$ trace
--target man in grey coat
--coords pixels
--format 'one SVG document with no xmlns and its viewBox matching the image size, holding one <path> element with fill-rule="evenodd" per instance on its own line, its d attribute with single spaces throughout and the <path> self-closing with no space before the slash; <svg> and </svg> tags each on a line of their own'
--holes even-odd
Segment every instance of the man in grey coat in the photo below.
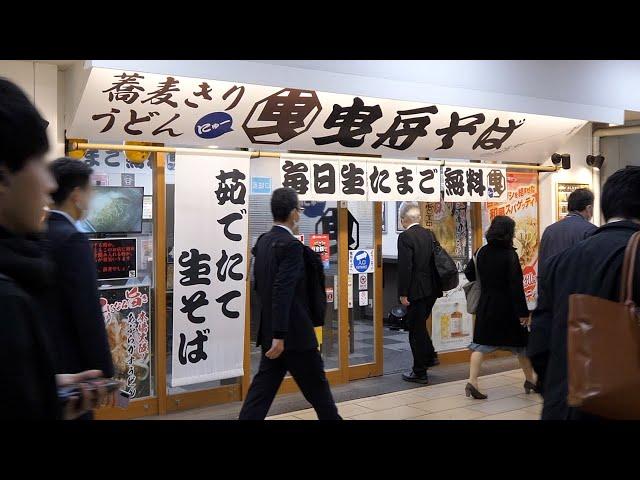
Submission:
<svg viewBox="0 0 640 480">
<path fill-rule="evenodd" d="M 579 242 L 590 236 L 596 231 L 597 227 L 590 222 L 593 216 L 594 195 L 589 189 L 578 189 L 571 193 L 568 199 L 568 208 L 569 214 L 563 219 L 547 227 L 542 236 L 539 252 L 538 267 L 538 279 L 542 278 L 546 264 L 551 258 L 563 252 Z M 551 316 L 549 312 L 536 308 L 532 315 L 531 328 L 527 350 L 527 354 L 538 377 L 537 388 L 542 393 L 549 356 L 549 346 L 551 326 Z M 544 304 L 541 300 L 546 293 L 540 287 L 538 304 Z"/>
</svg>

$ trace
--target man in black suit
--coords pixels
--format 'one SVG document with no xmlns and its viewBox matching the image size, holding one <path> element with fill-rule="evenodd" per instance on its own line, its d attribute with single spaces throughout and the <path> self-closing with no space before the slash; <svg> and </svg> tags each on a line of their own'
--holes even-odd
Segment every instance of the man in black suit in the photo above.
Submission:
<svg viewBox="0 0 640 480">
<path fill-rule="evenodd" d="M 88 238 L 76 229 L 75 223 L 83 218 L 88 209 L 92 191 L 90 180 L 92 169 L 80 161 L 69 158 L 61 158 L 51 163 L 49 167 L 59 187 L 52 195 L 54 204 L 47 220 L 47 236 L 49 252 L 55 266 L 55 281 L 49 296 L 50 305 L 48 326 L 53 340 L 56 372 L 78 372 L 91 369 L 99 369 L 108 378 L 114 376 L 114 368 L 98 294 L 96 265 Z M 86 418 L 92 418 L 91 411 Z"/>
<path fill-rule="evenodd" d="M 578 189 L 571 193 L 568 199 L 568 209 L 570 213 L 563 219 L 547 227 L 543 233 L 540 245 L 538 261 L 538 275 L 540 279 L 543 275 L 545 267 L 550 258 L 564 251 L 593 234 L 598 227 L 589 222 L 593 216 L 594 195 L 589 189 Z M 538 377 L 537 386 L 539 393 L 544 394 L 544 384 L 549 355 L 549 341 L 551 326 L 551 318 L 549 313 L 537 309 L 532 313 L 531 328 L 527 348 L 527 354 Z M 539 295 L 544 295 L 544 292 L 539 292 Z"/>
<path fill-rule="evenodd" d="M 545 295 L 539 298 L 538 308 L 549 313 L 551 317 L 550 354 L 546 377 L 542 419 L 558 420 L 571 419 L 591 419 L 591 415 L 568 406 L 567 400 L 568 388 L 567 328 L 569 295 L 581 294 L 599 297 L 613 301 L 619 301 L 621 272 L 626 246 L 631 236 L 640 229 L 640 167 L 627 167 L 616 172 L 608 178 L 603 188 L 601 200 L 602 211 L 606 224 L 598 229 L 588 238 L 550 259 L 545 269 L 540 286 Z M 640 265 L 637 261 L 635 272 L 633 300 L 640 303 Z M 611 321 L 619 320 L 611 317 Z"/>
<path fill-rule="evenodd" d="M 297 193 L 291 188 L 279 188 L 272 193 L 271 208 L 274 221 L 272 230 L 262 235 L 258 240 L 252 251 L 255 258 L 254 268 L 255 288 L 260 300 L 260 324 L 257 337 L 257 346 L 262 346 L 262 356 L 259 369 L 251 385 L 239 416 L 239 420 L 264 420 L 287 371 L 292 375 L 306 399 L 311 403 L 320 420 L 340 420 L 324 371 L 324 367 L 310 314 L 309 301 L 306 289 L 303 245 L 292 235 L 300 218 L 300 210 Z"/>
<path fill-rule="evenodd" d="M 412 371 L 401 376 L 405 381 L 428 384 L 427 369 L 431 366 L 437 365 L 439 362 L 426 326 L 426 322 L 436 301 L 442 294 L 435 266 L 433 247 L 434 236 L 430 231 L 420 226 L 421 217 L 418 202 L 403 202 L 399 209 L 399 213 L 402 225 L 405 229 L 398 237 L 398 293 L 401 304 L 407 307 L 407 322 L 409 329 L 409 340 L 414 362 Z"/>
</svg>

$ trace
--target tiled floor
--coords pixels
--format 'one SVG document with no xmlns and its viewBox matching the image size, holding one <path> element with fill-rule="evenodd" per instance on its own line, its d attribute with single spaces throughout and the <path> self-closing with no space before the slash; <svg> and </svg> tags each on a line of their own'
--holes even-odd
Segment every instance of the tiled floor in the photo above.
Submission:
<svg viewBox="0 0 640 480">
<path fill-rule="evenodd" d="M 349 420 L 539 420 L 543 402 L 539 395 L 533 393 L 526 395 L 523 388 L 524 376 L 521 370 L 513 370 L 479 378 L 479 389 L 489 397 L 485 400 L 476 400 L 465 396 L 464 392 L 465 380 L 434 385 L 338 403 L 338 409 L 342 417 Z M 312 408 L 269 417 L 268 420 L 313 420 L 318 418 Z"/>
</svg>

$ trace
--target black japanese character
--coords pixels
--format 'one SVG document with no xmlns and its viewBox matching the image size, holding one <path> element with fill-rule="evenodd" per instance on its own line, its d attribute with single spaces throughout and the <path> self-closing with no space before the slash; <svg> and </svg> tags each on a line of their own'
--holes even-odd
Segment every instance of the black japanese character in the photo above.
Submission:
<svg viewBox="0 0 640 480">
<path fill-rule="evenodd" d="M 110 113 L 100 114 L 95 114 L 91 116 L 92 120 L 96 121 L 106 117 L 110 117 L 107 123 L 100 133 L 104 133 L 110 130 L 113 126 L 115 122 L 115 114 L 120 113 L 120 109 L 112 108 Z"/>
<path fill-rule="evenodd" d="M 157 135 L 166 132 L 168 132 L 169 136 L 174 137 L 180 136 L 184 133 L 175 133 L 173 129 L 171 128 L 163 128 L 177 119 L 180 118 L 180 114 L 176 113 L 173 118 L 168 121 L 162 125 L 153 130 L 152 135 Z"/>
<path fill-rule="evenodd" d="M 153 105 L 157 105 L 165 103 L 174 108 L 178 106 L 177 102 L 171 100 L 173 93 L 170 92 L 179 92 L 180 90 L 175 86 L 180 82 L 169 75 L 164 82 L 160 82 L 158 90 L 149 93 L 149 98 L 145 99 L 141 103 L 149 102 Z"/>
<path fill-rule="evenodd" d="M 413 144 L 417 138 L 427 136 L 426 127 L 430 124 L 431 120 L 428 114 L 435 114 L 439 111 L 435 105 L 432 106 L 402 111 L 398 111 L 393 123 L 385 133 L 381 134 L 376 134 L 379 138 L 372 146 L 372 148 L 377 148 L 382 145 L 397 150 L 405 150 Z M 397 146 L 398 140 L 403 137 L 405 137 L 401 144 Z M 389 144 L 385 144 L 386 140 Z"/>
<path fill-rule="evenodd" d="M 402 169 L 396 172 L 397 190 L 400 195 L 405 195 L 409 193 L 413 193 L 413 188 L 409 183 L 413 181 L 412 170 L 402 166 Z"/>
<path fill-rule="evenodd" d="M 199 324 L 205 322 L 205 317 L 201 316 L 195 316 L 194 314 L 197 309 L 201 307 L 209 304 L 209 302 L 204 291 L 197 291 L 188 298 L 184 295 L 181 299 L 183 306 L 180 310 L 182 313 L 186 313 L 189 321 L 193 323 Z"/>
<path fill-rule="evenodd" d="M 169 153 L 171 154 L 168 154 L 166 159 L 167 161 L 167 170 L 170 171 L 174 171 L 175 169 L 175 156 L 173 153 Z"/>
<path fill-rule="evenodd" d="M 301 162 L 296 164 L 288 160 L 283 163 L 282 169 L 284 173 L 283 178 L 283 187 L 288 187 L 293 189 L 300 195 L 306 194 L 309 188 L 309 183 L 308 174 L 309 170 L 307 164 Z"/>
<path fill-rule="evenodd" d="M 373 193 L 377 194 L 379 191 L 383 193 L 387 194 L 391 192 L 391 188 L 384 185 L 384 181 L 388 179 L 390 175 L 389 171 L 385 169 L 378 171 L 378 167 L 374 165 L 372 174 L 369 176 L 371 189 Z"/>
<path fill-rule="evenodd" d="M 492 169 L 489 173 L 487 177 L 489 191 L 489 195 L 491 198 L 498 197 L 502 196 L 506 189 L 506 180 L 504 175 L 502 171 L 498 169 Z"/>
<path fill-rule="evenodd" d="M 106 157 L 104 161 L 107 166 L 112 167 L 120 167 L 121 164 L 120 159 L 120 153 L 114 150 L 110 150 L 106 152 Z M 114 158 L 118 158 L 118 160 L 117 161 L 111 160 Z"/>
<path fill-rule="evenodd" d="M 207 334 L 211 333 L 209 329 L 205 329 L 204 331 L 198 330 L 196 332 L 197 337 L 185 345 L 186 339 L 185 334 L 181 333 L 180 336 L 179 361 L 182 365 L 186 365 L 187 361 L 187 356 L 190 363 L 197 363 L 208 358 L 206 352 L 204 352 L 204 344 L 208 339 Z M 195 349 L 186 354 L 186 346 L 195 346 Z"/>
<path fill-rule="evenodd" d="M 239 90 L 239 92 L 234 99 L 230 106 L 225 109 L 225 111 L 228 111 L 232 109 L 239 103 L 243 96 L 245 91 L 245 87 L 244 86 L 240 86 L 240 87 L 234 85 L 234 86 L 225 93 L 222 98 L 225 100 L 232 94 L 237 90 Z"/>
<path fill-rule="evenodd" d="M 358 167 L 353 163 L 349 163 L 341 166 L 342 186 L 342 192 L 347 195 L 364 195 L 365 191 L 363 188 L 358 188 L 364 186 L 365 182 L 363 169 Z"/>
<path fill-rule="evenodd" d="M 334 164 L 330 163 L 318 164 L 314 163 L 313 166 L 314 187 L 317 194 L 334 194 L 336 190 L 336 173 Z"/>
<path fill-rule="evenodd" d="M 473 147 L 474 151 L 478 147 L 482 148 L 483 150 L 500 149 L 503 144 L 513 133 L 516 129 L 521 127 L 525 120 L 520 121 L 517 125 L 514 120 L 509 120 L 509 125 L 505 127 L 499 127 L 499 118 L 496 118 L 492 125 L 479 136 L 478 140 L 474 143 Z M 501 133 L 504 135 L 499 138 L 489 138 L 493 132 Z"/>
<path fill-rule="evenodd" d="M 322 109 L 319 99 L 314 90 L 284 89 L 256 103 L 243 124 L 243 128 L 252 143 L 279 145 L 307 131 L 313 123 Z M 260 137 L 270 137 L 264 139 Z"/>
<path fill-rule="evenodd" d="M 235 267 L 243 262 L 243 257 L 241 253 L 237 253 L 229 257 L 226 252 L 226 250 L 222 250 L 222 255 L 220 259 L 216 264 L 217 268 L 217 275 L 218 279 L 222 282 L 226 281 L 227 275 L 233 280 L 239 281 L 243 279 L 243 273 L 233 271 L 234 267 Z"/>
<path fill-rule="evenodd" d="M 472 168 L 468 169 L 466 174 L 467 186 L 467 190 L 470 196 L 476 193 L 482 197 L 486 189 L 484 185 L 483 170 L 481 169 L 476 170 Z"/>
<path fill-rule="evenodd" d="M 481 125 L 485 120 L 485 116 L 481 113 L 460 118 L 458 112 L 452 112 L 449 127 L 436 130 L 436 134 L 443 137 L 441 146 L 436 149 L 450 149 L 454 144 L 453 137 L 459 133 L 466 133 L 470 135 L 474 135 L 477 129 L 476 125 Z M 460 125 L 460 120 L 465 120 L 467 119 L 474 119 L 467 123 Z"/>
<path fill-rule="evenodd" d="M 140 130 L 130 128 L 139 123 L 149 122 L 152 116 L 159 115 L 159 112 L 151 112 L 145 117 L 138 118 L 138 114 L 135 110 L 130 110 L 131 118 L 130 116 L 130 121 L 125 124 L 124 129 L 128 134 L 133 135 L 141 135 L 143 132 Z"/>
<path fill-rule="evenodd" d="M 92 167 L 99 166 L 100 162 L 98 161 L 99 153 L 97 150 L 87 150 L 85 153 L 84 158 L 84 162 L 87 166 Z"/>
<path fill-rule="evenodd" d="M 210 262 L 211 258 L 208 254 L 200 254 L 199 250 L 195 249 L 191 249 L 190 252 L 183 251 L 179 258 L 179 263 L 181 267 L 186 267 L 185 270 L 181 270 L 180 273 L 182 276 L 179 283 L 184 286 L 205 285 L 210 285 L 211 283 L 210 279 L 205 277 L 211 273 L 210 265 L 205 262 Z"/>
<path fill-rule="evenodd" d="M 462 169 L 445 168 L 445 187 L 447 195 L 463 196 L 465 191 L 464 184 L 464 175 Z"/>
<path fill-rule="evenodd" d="M 432 194 L 436 191 L 434 187 L 428 187 L 424 185 L 429 182 L 435 178 L 435 173 L 434 169 L 427 169 L 418 173 L 424 178 L 420 182 L 419 187 L 422 193 L 427 194 Z"/>
<path fill-rule="evenodd" d="M 224 225 L 224 234 L 226 238 L 232 241 L 240 241 L 243 237 L 239 234 L 230 233 L 229 228 L 232 223 L 238 220 L 242 219 L 243 215 L 240 213 L 231 213 L 221 219 L 217 220 L 217 223 Z M 243 209 L 242 212 L 246 214 L 246 210 Z"/>
<path fill-rule="evenodd" d="M 215 192 L 219 205 L 223 205 L 228 202 L 235 204 L 245 204 L 246 188 L 244 181 L 246 177 L 243 173 L 236 169 L 234 169 L 230 172 L 225 172 L 220 169 L 220 174 L 216 177 L 219 181 L 217 190 Z M 230 180 L 230 184 L 226 183 Z"/>
<path fill-rule="evenodd" d="M 208 83 L 204 82 L 198 86 L 202 89 L 198 92 L 193 92 L 193 95 L 197 97 L 202 97 L 207 100 L 212 101 L 212 97 L 209 95 L 212 90 Z M 192 102 L 188 99 L 186 99 L 185 102 L 186 105 L 192 108 L 198 108 L 198 105 Z"/>
<path fill-rule="evenodd" d="M 138 99 L 140 95 L 139 91 L 143 92 L 144 88 L 139 85 L 139 79 L 145 78 L 137 73 L 134 73 L 130 75 L 124 72 L 120 75 L 115 75 L 114 78 L 119 78 L 120 80 L 112 83 L 112 87 L 101 92 L 104 93 L 109 92 L 109 101 L 112 102 L 114 100 L 121 101 L 130 105 Z"/>
<path fill-rule="evenodd" d="M 216 302 L 222 304 L 222 313 L 228 318 L 238 318 L 240 314 L 236 311 L 229 310 L 227 307 L 229 302 L 236 298 L 240 297 L 241 293 L 238 291 L 232 291 L 223 295 L 217 299 L 216 298 Z"/>
<path fill-rule="evenodd" d="M 316 145 L 324 145 L 337 142 L 342 146 L 352 148 L 361 146 L 364 142 L 365 135 L 372 132 L 372 124 L 377 120 L 382 117 L 382 111 L 380 105 L 370 106 L 364 106 L 364 102 L 357 96 L 353 102 L 352 106 L 345 107 L 335 104 L 331 113 L 324 124 L 324 129 L 339 128 L 338 134 L 322 137 L 314 137 L 314 141 Z"/>
</svg>

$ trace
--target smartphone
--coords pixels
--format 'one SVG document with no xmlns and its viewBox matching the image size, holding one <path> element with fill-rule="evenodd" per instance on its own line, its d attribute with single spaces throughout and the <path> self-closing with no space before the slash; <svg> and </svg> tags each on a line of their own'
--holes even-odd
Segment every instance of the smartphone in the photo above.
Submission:
<svg viewBox="0 0 640 480">
<path fill-rule="evenodd" d="M 128 406 L 131 397 L 130 393 L 124 390 L 120 390 L 116 396 L 115 406 L 119 408 L 126 409 Z"/>
</svg>

